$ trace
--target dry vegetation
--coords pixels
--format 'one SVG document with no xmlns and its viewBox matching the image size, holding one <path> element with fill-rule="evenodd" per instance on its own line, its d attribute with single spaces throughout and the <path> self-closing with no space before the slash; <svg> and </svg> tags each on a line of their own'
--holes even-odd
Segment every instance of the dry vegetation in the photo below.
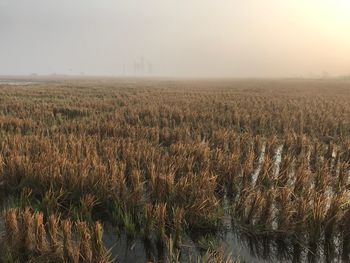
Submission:
<svg viewBox="0 0 350 263">
<path fill-rule="evenodd" d="M 70 80 L 22 87 L 0 86 L 0 189 L 2 205 L 4 209 L 4 232 L 3 261 L 45 259 L 75 262 L 108 262 L 108 254 L 102 243 L 102 224 L 111 224 L 132 237 L 140 235 L 146 239 L 155 238 L 160 242 L 172 236 L 176 245 L 186 233 L 216 231 L 222 227 L 222 218 L 229 213 L 236 225 L 256 235 L 292 236 L 311 243 L 338 238 L 347 258 L 350 238 L 349 168 L 350 162 L 350 81 L 327 81 L 197 81 L 91 81 L 76 81 Z"/>
</svg>

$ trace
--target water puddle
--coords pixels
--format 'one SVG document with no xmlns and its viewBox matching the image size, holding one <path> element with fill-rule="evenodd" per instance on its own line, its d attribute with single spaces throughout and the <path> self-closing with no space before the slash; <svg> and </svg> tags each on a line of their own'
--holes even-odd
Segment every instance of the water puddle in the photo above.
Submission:
<svg viewBox="0 0 350 263">
<path fill-rule="evenodd" d="M 225 254 L 240 260 L 239 262 L 265 263 L 270 262 L 291 262 L 295 263 L 312 262 L 350 262 L 350 255 L 349 251 L 350 243 L 349 237 L 344 236 L 341 231 L 327 237 L 323 233 L 316 244 L 308 241 L 307 235 L 301 236 L 299 241 L 296 237 L 290 235 L 288 236 L 278 232 L 278 222 L 276 221 L 278 208 L 274 200 L 272 203 L 272 232 L 267 234 L 253 234 L 248 230 L 236 223 L 231 213 L 233 207 L 230 199 L 224 194 L 221 205 L 224 211 L 221 224 L 221 228 L 215 233 L 208 235 L 201 233 L 190 234 L 182 239 L 182 243 L 177 249 L 177 257 L 180 262 L 201 262 L 200 259 L 208 248 L 214 247 L 218 247 L 223 250 Z M 111 250 L 112 255 L 119 262 L 167 262 L 168 254 L 168 243 L 159 244 L 154 240 L 146 240 L 139 238 L 130 239 L 124 234 L 117 234 L 107 230 L 104 236 L 105 243 Z M 273 163 L 271 171 L 272 175 L 272 179 L 277 179 L 280 173 L 283 151 L 283 145 L 277 145 L 274 149 L 274 153 L 271 159 Z M 251 186 L 255 188 L 259 177 L 266 154 L 266 143 L 264 142 L 258 159 L 256 168 L 253 172 Z M 290 171 L 289 180 L 294 178 L 295 168 L 293 164 L 293 169 Z M 334 193 L 330 186 L 327 190 L 327 195 L 331 197 Z M 293 186 L 296 182 L 286 182 L 288 186 Z"/>
<path fill-rule="evenodd" d="M 349 252 L 344 250 L 344 243 L 337 238 L 330 242 L 324 239 L 317 244 L 302 244 L 292 238 L 276 238 L 265 236 L 260 237 L 242 233 L 241 231 L 231 229 L 224 234 L 219 232 L 212 240 L 224 250 L 225 254 L 240 260 L 240 262 L 265 263 L 272 262 L 291 262 L 295 263 L 312 262 L 349 262 Z M 160 244 L 154 241 L 139 239 L 141 238 L 130 239 L 124 234 L 116 234 L 108 231 L 104 236 L 104 241 L 107 247 L 111 248 L 112 257 L 119 262 L 133 262 L 137 263 L 152 262 L 166 262 L 168 255 L 167 244 Z M 193 239 L 187 237 L 178 248 L 178 257 L 181 262 L 198 262 L 193 260 L 198 259 L 205 254 L 205 249 L 202 249 L 199 240 Z"/>
<path fill-rule="evenodd" d="M 25 86 L 39 84 L 39 82 L 29 81 L 24 80 L 8 79 L 0 79 L 0 85 L 18 86 Z"/>
</svg>

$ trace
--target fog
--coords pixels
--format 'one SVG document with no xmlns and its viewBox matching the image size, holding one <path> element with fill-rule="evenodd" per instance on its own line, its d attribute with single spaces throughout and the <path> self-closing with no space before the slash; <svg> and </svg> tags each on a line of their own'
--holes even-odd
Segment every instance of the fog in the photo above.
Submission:
<svg viewBox="0 0 350 263">
<path fill-rule="evenodd" d="M 146 0 L 4 0 L 0 0 L 0 75 L 51 74 L 122 76 L 216 77 L 309 77 L 323 75 L 350 75 L 350 3 L 346 0 L 271 0 L 267 1 L 255 0 Z"/>
</svg>

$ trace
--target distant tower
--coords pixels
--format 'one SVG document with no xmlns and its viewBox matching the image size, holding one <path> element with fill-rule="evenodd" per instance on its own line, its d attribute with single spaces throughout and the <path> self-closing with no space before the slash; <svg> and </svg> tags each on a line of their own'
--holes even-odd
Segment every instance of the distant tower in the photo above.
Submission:
<svg viewBox="0 0 350 263">
<path fill-rule="evenodd" d="M 329 73 L 327 71 L 323 71 L 322 74 L 322 78 L 326 79 L 327 78 L 329 77 Z"/>
<path fill-rule="evenodd" d="M 135 76 L 138 74 L 138 70 L 139 66 L 138 68 L 138 63 L 136 59 L 134 62 L 134 74 Z"/>
<path fill-rule="evenodd" d="M 125 61 L 122 66 L 122 73 L 124 77 L 126 74 L 126 68 Z"/>
<path fill-rule="evenodd" d="M 151 75 L 152 75 L 153 71 L 153 68 L 152 63 L 148 62 L 148 66 L 147 64 L 148 68 L 147 66 L 148 70 L 148 74 Z"/>
<path fill-rule="evenodd" d="M 145 61 L 143 56 L 141 56 L 140 61 L 139 65 L 140 63 L 140 71 L 141 75 L 144 75 L 145 71 Z"/>
<path fill-rule="evenodd" d="M 144 55 L 133 61 L 134 72 L 135 76 L 144 76 L 151 75 L 153 72 L 153 66 L 151 62 L 144 58 Z"/>
</svg>

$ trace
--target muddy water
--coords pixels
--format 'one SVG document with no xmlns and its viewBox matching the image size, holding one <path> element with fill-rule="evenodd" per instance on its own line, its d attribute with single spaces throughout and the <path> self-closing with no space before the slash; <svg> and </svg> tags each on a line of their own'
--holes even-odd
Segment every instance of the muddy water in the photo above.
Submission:
<svg viewBox="0 0 350 263">
<path fill-rule="evenodd" d="M 240 262 L 265 263 L 272 262 L 310 262 L 314 263 L 319 262 L 349 262 L 349 253 L 343 253 L 342 245 L 330 244 L 323 242 L 316 244 L 303 246 L 294 240 L 277 239 L 265 237 L 260 238 L 242 234 L 237 231 L 230 231 L 225 234 L 217 234 L 216 238 L 218 239 L 219 244 L 224 250 L 226 254 L 240 259 Z M 166 244 L 161 245 L 151 241 L 145 241 L 139 238 L 132 239 L 128 239 L 125 234 L 118 235 L 110 232 L 104 235 L 104 243 L 110 248 L 113 256 L 118 262 L 129 262 L 142 263 L 151 261 L 154 262 L 164 262 L 167 256 Z M 179 257 L 181 262 L 189 262 L 190 258 L 197 259 L 204 253 L 189 236 L 183 242 L 179 250 L 180 252 Z"/>
<path fill-rule="evenodd" d="M 156 242 L 154 237 L 150 240 L 146 240 L 139 238 L 129 238 L 123 233 L 116 234 L 111 231 L 106 231 L 103 236 L 103 240 L 106 246 L 111 250 L 112 258 L 116 259 L 117 262 L 133 262 L 137 263 L 152 262 L 165 262 L 168 256 L 167 244 L 163 243 Z M 190 238 L 182 239 L 182 245 L 178 248 L 179 252 L 179 258 L 181 262 L 188 262 L 190 258 L 198 258 L 200 255 L 200 251 L 194 242 Z"/>
<path fill-rule="evenodd" d="M 17 86 L 24 86 L 38 84 L 38 82 L 29 81 L 21 80 L 16 80 L 14 79 L 10 80 L 4 79 L 0 79 L 0 85 L 4 85 Z"/>
<path fill-rule="evenodd" d="M 349 241 L 344 241 L 344 238 L 339 234 L 331 238 L 323 238 L 316 244 L 301 243 L 292 238 L 267 236 L 254 236 L 243 230 L 238 226 L 234 225 L 234 221 L 230 215 L 230 207 L 229 202 L 225 196 L 222 201 L 225 214 L 222 222 L 223 228 L 219 230 L 210 238 L 217 246 L 222 248 L 226 254 L 238 259 L 242 262 L 262 263 L 273 262 L 291 262 L 296 263 L 309 262 L 313 263 L 320 262 L 350 262 Z M 125 234 L 116 234 L 111 231 L 106 231 L 104 238 L 105 243 L 111 250 L 112 255 L 116 258 L 118 262 L 131 262 L 140 263 L 152 261 L 153 262 L 164 262 L 167 257 L 167 249 L 165 244 L 158 244 L 153 241 L 145 241 L 139 238 L 131 239 L 127 238 Z M 197 259 L 205 252 L 200 241 L 206 238 L 198 234 L 184 238 L 182 244 L 179 249 L 179 257 L 181 262 L 190 262 L 190 258 Z M 261 168 L 265 153 L 265 143 L 262 148 L 261 155 L 258 161 L 258 165 L 252 176 L 252 185 L 254 186 Z M 277 177 L 282 156 L 283 146 L 281 145 L 276 148 L 274 175 Z"/>
</svg>

